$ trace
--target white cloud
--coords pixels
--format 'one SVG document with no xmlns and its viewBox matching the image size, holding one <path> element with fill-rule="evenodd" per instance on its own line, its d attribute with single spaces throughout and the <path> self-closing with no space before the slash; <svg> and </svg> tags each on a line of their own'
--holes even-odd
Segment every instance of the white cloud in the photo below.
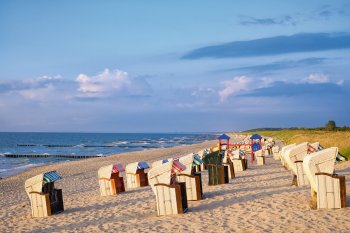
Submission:
<svg viewBox="0 0 350 233">
<path fill-rule="evenodd" d="M 128 73 L 124 71 L 119 70 L 111 71 L 109 69 L 105 69 L 103 72 L 95 76 L 88 77 L 90 76 L 84 74 L 80 74 L 76 79 L 79 85 L 78 92 L 81 93 L 80 97 L 103 97 L 110 96 L 115 94 L 138 95 L 143 95 L 148 94 L 150 90 L 150 86 L 144 79 L 140 78 L 134 78 L 130 77 Z"/>
<path fill-rule="evenodd" d="M 228 98 L 233 95 L 234 95 L 239 92 L 248 90 L 249 89 L 249 85 L 252 83 L 252 79 L 246 76 L 238 76 L 236 77 L 235 77 L 231 80 L 225 81 L 221 83 L 225 85 L 225 86 L 223 90 L 219 91 L 219 93 L 220 101 L 223 102 Z"/>
<path fill-rule="evenodd" d="M 312 74 L 311 74 L 302 81 L 304 81 L 311 84 L 324 83 L 329 83 L 330 81 L 327 75 L 322 74 L 318 73 L 314 73 Z"/>
</svg>

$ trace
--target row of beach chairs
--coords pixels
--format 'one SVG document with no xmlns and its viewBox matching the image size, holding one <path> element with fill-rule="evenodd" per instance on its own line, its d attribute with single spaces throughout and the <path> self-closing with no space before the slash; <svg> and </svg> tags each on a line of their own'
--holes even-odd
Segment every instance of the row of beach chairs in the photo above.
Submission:
<svg viewBox="0 0 350 233">
<path fill-rule="evenodd" d="M 310 186 L 311 190 L 311 208 L 316 209 L 327 209 L 342 208 L 346 207 L 346 195 L 345 176 L 340 176 L 335 173 L 335 165 L 337 158 L 342 156 L 338 152 L 338 147 L 333 147 L 325 149 L 317 142 L 313 143 L 306 142 L 298 144 L 290 144 L 280 148 L 276 146 L 272 148 L 274 160 L 280 160 L 284 168 L 291 171 L 292 177 L 292 185 L 299 186 Z"/>
<path fill-rule="evenodd" d="M 227 183 L 236 176 L 234 171 L 243 171 L 247 169 L 247 159 L 244 158 L 244 153 L 239 150 L 232 151 L 232 153 L 225 150 L 220 151 L 216 148 L 212 148 L 199 151 L 198 153 L 192 153 L 177 159 L 170 158 L 153 162 L 150 167 L 147 162 L 138 162 L 127 164 L 124 169 L 123 164 L 117 163 L 101 167 L 98 171 L 98 179 L 101 196 L 106 196 L 115 195 L 126 191 L 125 186 L 129 189 L 146 186 L 150 185 L 156 197 L 157 211 L 157 216 L 172 214 L 185 213 L 188 207 L 187 201 L 197 201 L 203 198 L 202 178 L 201 171 L 207 169 L 209 176 L 208 185 L 215 185 Z M 25 188 L 30 200 L 33 217 L 46 217 L 64 210 L 62 194 L 62 190 L 54 188 L 54 182 L 62 178 L 56 171 L 46 172 L 29 179 L 25 183 Z M 124 177 L 126 177 L 126 181 L 124 184 Z"/>
</svg>

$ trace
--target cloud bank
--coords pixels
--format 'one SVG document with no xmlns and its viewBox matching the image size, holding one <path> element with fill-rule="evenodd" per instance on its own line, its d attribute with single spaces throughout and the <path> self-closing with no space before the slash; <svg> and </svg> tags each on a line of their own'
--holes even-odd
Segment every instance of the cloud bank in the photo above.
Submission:
<svg viewBox="0 0 350 233">
<path fill-rule="evenodd" d="M 343 33 L 305 33 L 303 34 L 297 34 L 289 36 L 279 36 L 260 39 L 245 41 L 238 41 L 216 45 L 198 48 L 191 51 L 180 58 L 183 59 L 190 59 L 213 58 L 232 58 L 245 57 L 264 56 L 304 52 L 312 52 L 329 50 L 340 49 L 350 49 L 350 35 Z"/>
</svg>

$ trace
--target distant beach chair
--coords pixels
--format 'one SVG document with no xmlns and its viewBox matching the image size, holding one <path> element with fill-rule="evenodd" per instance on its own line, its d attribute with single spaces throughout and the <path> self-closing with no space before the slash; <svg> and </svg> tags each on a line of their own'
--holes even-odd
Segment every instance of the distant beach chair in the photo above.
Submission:
<svg viewBox="0 0 350 233">
<path fill-rule="evenodd" d="M 239 172 L 241 171 L 245 171 L 248 167 L 248 162 L 246 158 L 245 157 L 245 152 L 242 150 L 237 149 L 232 152 L 233 155 L 231 161 L 233 162 L 234 170 Z"/>
<path fill-rule="evenodd" d="M 279 155 L 281 162 L 282 165 L 286 170 L 287 168 L 285 164 L 285 160 L 284 157 L 285 151 L 291 147 L 295 146 L 297 144 L 295 143 L 291 144 L 290 144 L 282 147 L 279 153 Z"/>
<path fill-rule="evenodd" d="M 203 162 L 205 162 L 208 170 L 208 180 L 209 178 L 208 184 L 211 185 L 216 185 L 220 184 L 229 183 L 229 181 L 228 166 L 224 166 L 222 163 L 225 151 L 215 151 L 209 154 L 208 154 L 203 158 Z"/>
<path fill-rule="evenodd" d="M 202 198 L 203 193 L 202 186 L 201 173 L 195 171 L 195 168 L 199 165 L 203 163 L 202 161 L 197 155 L 193 154 L 190 154 L 179 158 L 179 162 L 185 165 L 186 169 L 177 173 L 176 176 L 178 182 L 185 182 L 186 184 L 187 201 L 192 201 L 201 200 Z"/>
<path fill-rule="evenodd" d="M 228 167 L 228 171 L 229 179 L 234 179 L 235 177 L 235 175 L 233 163 L 230 157 L 233 157 L 229 155 L 231 152 L 227 150 L 226 149 L 223 160 L 223 165 Z"/>
<path fill-rule="evenodd" d="M 53 214 L 58 213 L 64 211 L 62 191 L 61 189 L 56 189 L 54 186 L 54 182 L 62 178 L 56 171 L 50 171 L 33 177 L 25 181 L 25 188 L 26 192 L 29 197 L 31 205 L 32 217 L 43 217 L 50 216 Z"/>
<path fill-rule="evenodd" d="M 120 174 L 125 171 L 124 167 L 120 164 L 112 164 L 107 166 L 101 167 L 98 171 L 98 177 L 100 188 L 100 190 L 101 196 L 105 196 L 114 195 L 118 194 L 122 192 L 125 192 L 125 188 L 124 184 L 123 177 L 119 177 Z"/>
<path fill-rule="evenodd" d="M 185 182 L 176 182 L 176 178 L 175 174 L 178 172 L 187 169 L 178 161 L 171 160 L 158 166 L 156 166 L 151 168 L 148 173 L 148 180 L 151 187 L 156 196 L 157 210 L 157 216 L 165 215 L 178 214 L 186 212 L 188 208 L 186 189 L 186 185 Z"/>
<path fill-rule="evenodd" d="M 300 186 L 309 185 L 308 180 L 305 173 L 304 174 L 303 165 L 303 160 L 307 155 L 311 153 L 316 152 L 319 144 L 318 142 L 312 143 L 305 142 L 288 148 L 285 152 L 285 156 L 284 156 L 286 167 L 290 170 L 291 170 L 293 178 L 292 181 L 292 185 Z"/>
<path fill-rule="evenodd" d="M 262 149 L 259 150 L 254 152 L 255 154 L 255 156 L 257 160 L 257 165 L 262 166 L 260 165 L 265 165 L 265 156 Z"/>
<path fill-rule="evenodd" d="M 312 153 L 305 157 L 303 163 L 303 167 L 309 181 L 311 188 L 311 207 L 315 209 L 321 209 L 325 208 L 329 209 L 334 208 L 342 208 L 346 207 L 346 197 L 345 176 L 339 176 L 334 173 L 334 169 L 336 157 L 338 153 L 338 147 L 334 147 L 326 149 L 313 153 Z"/>
<path fill-rule="evenodd" d="M 149 165 L 145 162 L 134 162 L 134 163 L 127 164 L 125 168 L 127 183 L 127 187 L 130 188 L 135 188 L 139 187 L 148 186 L 148 181 L 147 174 L 144 170 L 149 168 Z"/>
<path fill-rule="evenodd" d="M 280 151 L 279 146 L 273 146 L 272 149 L 273 156 L 274 160 L 280 160 L 279 153 L 279 149 Z"/>
</svg>

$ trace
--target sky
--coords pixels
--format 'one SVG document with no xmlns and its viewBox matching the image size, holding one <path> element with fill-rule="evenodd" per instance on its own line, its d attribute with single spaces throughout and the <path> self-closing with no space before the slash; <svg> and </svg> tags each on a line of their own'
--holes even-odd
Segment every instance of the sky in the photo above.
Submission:
<svg viewBox="0 0 350 233">
<path fill-rule="evenodd" d="M 227 1 L 159 1 L 107 1 L 90 0 L 82 1 L 0 0 L 0 131 L 33 132 L 202 132 L 238 131 L 262 127 L 322 127 L 330 120 L 334 120 L 338 126 L 350 125 L 350 2 L 346 0 L 335 0 L 251 1 L 247 0 Z"/>
</svg>

